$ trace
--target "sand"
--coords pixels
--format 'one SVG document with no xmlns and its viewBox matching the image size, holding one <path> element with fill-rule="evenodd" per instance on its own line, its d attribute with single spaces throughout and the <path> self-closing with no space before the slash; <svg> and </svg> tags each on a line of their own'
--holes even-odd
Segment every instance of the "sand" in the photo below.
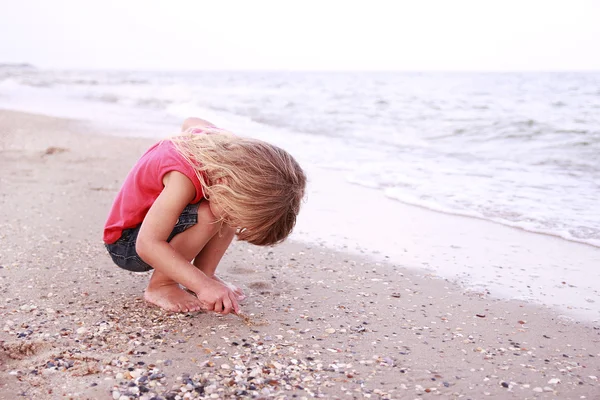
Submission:
<svg viewBox="0 0 600 400">
<path fill-rule="evenodd" d="M 537 234 L 480 219 L 442 213 L 404 204 L 382 196 L 379 190 L 369 190 L 359 186 L 340 183 L 341 177 L 322 169 L 315 169 L 308 174 L 312 176 L 308 200 L 302 213 L 295 235 L 304 240 L 319 238 L 319 243 L 361 255 L 368 254 L 373 260 L 392 261 L 406 267 L 428 271 L 441 277 L 460 281 L 461 285 L 476 290 L 490 292 L 494 297 L 514 298 L 556 308 L 567 318 L 574 318 L 600 322 L 600 248 L 543 234 Z"/>
<path fill-rule="evenodd" d="M 178 399 L 187 398 L 340 398 L 405 399 L 429 398 L 566 399 L 600 399 L 600 327 L 594 322 L 576 322 L 555 311 L 528 303 L 491 298 L 485 291 L 475 292 L 424 271 L 335 251 L 319 245 L 292 241 L 272 248 L 261 248 L 239 243 L 232 245 L 218 269 L 222 277 L 242 286 L 249 296 L 242 308 L 248 319 L 203 313 L 170 314 L 146 305 L 141 298 L 149 275 L 130 273 L 114 267 L 101 242 L 102 226 L 111 203 L 127 171 L 151 142 L 145 139 L 105 136 L 84 123 L 23 113 L 0 111 L 0 376 L 0 398 Z"/>
</svg>

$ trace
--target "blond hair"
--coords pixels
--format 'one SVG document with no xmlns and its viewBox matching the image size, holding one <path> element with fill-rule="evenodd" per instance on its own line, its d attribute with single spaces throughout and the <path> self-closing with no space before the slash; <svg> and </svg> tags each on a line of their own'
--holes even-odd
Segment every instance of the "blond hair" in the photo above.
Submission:
<svg viewBox="0 0 600 400">
<path fill-rule="evenodd" d="M 305 191 L 306 179 L 304 172 L 294 158 L 284 150 L 278 147 L 256 139 L 236 136 L 226 131 L 215 128 L 202 128 L 204 134 L 186 133 L 170 138 L 178 151 L 193 167 L 208 199 L 223 210 L 222 221 L 237 228 L 238 239 L 257 245 L 271 245 L 283 241 L 291 232 L 295 225 Z"/>
</svg>

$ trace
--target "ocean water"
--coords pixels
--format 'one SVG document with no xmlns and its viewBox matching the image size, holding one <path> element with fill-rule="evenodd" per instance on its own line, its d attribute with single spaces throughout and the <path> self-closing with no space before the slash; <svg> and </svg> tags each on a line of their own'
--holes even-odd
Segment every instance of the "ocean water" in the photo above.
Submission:
<svg viewBox="0 0 600 400">
<path fill-rule="evenodd" d="M 107 125 L 127 125 L 133 134 L 138 130 L 165 137 L 183 117 L 195 115 L 215 121 L 234 131 L 271 140 L 289 149 L 303 162 L 333 171 L 348 182 L 370 188 L 396 201 L 447 213 L 476 217 L 515 227 L 600 247 L 600 73 L 487 73 L 299 72 L 172 72 L 58 71 L 0 67 L 0 107 L 26 110 L 59 116 L 89 119 Z"/>
</svg>

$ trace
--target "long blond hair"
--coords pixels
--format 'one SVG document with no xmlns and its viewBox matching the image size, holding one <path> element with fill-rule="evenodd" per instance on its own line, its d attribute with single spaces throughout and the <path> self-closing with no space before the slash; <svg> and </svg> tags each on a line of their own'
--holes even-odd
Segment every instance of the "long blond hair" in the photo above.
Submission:
<svg viewBox="0 0 600 400">
<path fill-rule="evenodd" d="M 237 234 L 238 239 L 258 245 L 271 245 L 283 241 L 292 231 L 305 193 L 306 177 L 302 169 L 293 157 L 283 149 L 260 140 L 238 136 L 220 129 L 207 127 L 202 129 L 203 133 L 198 134 L 189 132 L 170 138 L 178 151 L 193 167 L 208 199 L 223 210 L 223 222 L 238 228 Z"/>
</svg>

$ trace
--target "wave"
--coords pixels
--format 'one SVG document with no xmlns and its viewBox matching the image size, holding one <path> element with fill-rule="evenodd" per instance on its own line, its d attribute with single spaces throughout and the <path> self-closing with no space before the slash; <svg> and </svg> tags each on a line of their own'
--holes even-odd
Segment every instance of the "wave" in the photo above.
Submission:
<svg viewBox="0 0 600 400">
<path fill-rule="evenodd" d="M 428 200 L 420 199 L 400 188 L 389 188 L 384 191 L 385 196 L 396 201 L 409 205 L 415 206 L 446 214 L 462 216 L 474 218 L 496 223 L 530 232 L 552 236 L 571 241 L 596 247 L 600 247 L 600 230 L 592 227 L 582 226 L 570 227 L 566 225 L 549 227 L 544 227 L 544 221 L 535 221 L 530 218 L 514 212 L 505 213 L 505 216 L 510 213 L 514 217 L 523 217 L 523 220 L 514 220 L 507 218 L 493 217 L 472 209 L 462 209 L 445 206 L 433 200 Z M 360 185 L 362 184 L 350 180 L 349 182 Z M 362 186 L 369 187 L 367 184 Z"/>
</svg>

